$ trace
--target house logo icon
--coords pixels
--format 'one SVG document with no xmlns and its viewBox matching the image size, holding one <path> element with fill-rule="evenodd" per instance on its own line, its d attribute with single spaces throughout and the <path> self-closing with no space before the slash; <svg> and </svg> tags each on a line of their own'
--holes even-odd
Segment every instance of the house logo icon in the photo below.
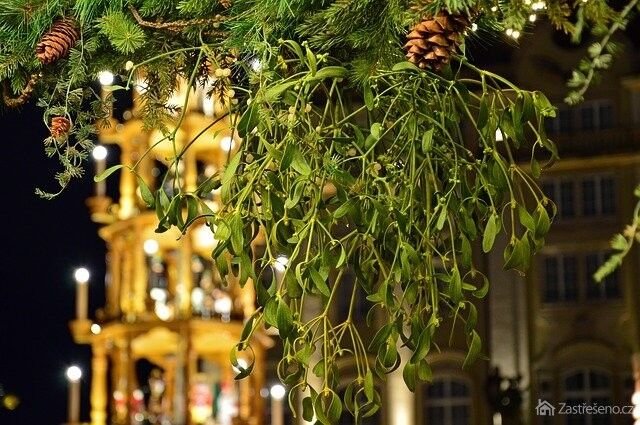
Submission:
<svg viewBox="0 0 640 425">
<path fill-rule="evenodd" d="M 537 405 L 535 409 L 538 416 L 554 416 L 555 412 L 555 407 L 550 403 L 548 401 L 539 399 Z"/>
</svg>

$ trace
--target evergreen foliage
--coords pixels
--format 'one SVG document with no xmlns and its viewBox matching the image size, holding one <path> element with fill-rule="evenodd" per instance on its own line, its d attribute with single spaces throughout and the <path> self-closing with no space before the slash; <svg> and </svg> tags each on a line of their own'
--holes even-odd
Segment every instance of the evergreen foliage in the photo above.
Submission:
<svg viewBox="0 0 640 425">
<path fill-rule="evenodd" d="M 490 284 L 474 264 L 473 245 L 489 253 L 501 234 L 505 237 L 504 268 L 526 271 L 532 255 L 543 246 L 555 209 L 535 183 L 543 169 L 557 158 L 555 147 L 545 134 L 544 121 L 556 112 L 542 93 L 523 90 L 502 77 L 474 66 L 464 54 L 464 39 L 508 30 L 515 38 L 529 27 L 531 13 L 544 14 L 559 29 L 571 33 L 576 40 L 592 27 L 603 39 L 588 48 L 588 59 L 578 65 L 567 101 L 578 102 L 598 73 L 612 62 L 611 34 L 624 27 L 639 0 L 632 0 L 618 13 L 604 0 L 570 3 L 560 0 L 539 1 L 437 0 L 189 0 L 0 0 L 0 73 L 7 107 L 38 77 L 33 94 L 42 110 L 45 124 L 58 116 L 71 122 L 70 133 L 43 141 L 46 155 L 57 158 L 63 168 L 56 177 L 60 191 L 79 176 L 98 127 L 106 125 L 112 97 L 96 94 L 93 82 L 100 71 L 112 70 L 122 82 L 112 90 L 140 88 L 141 118 L 146 128 L 161 131 L 165 140 L 176 142 L 177 125 L 184 119 L 185 106 L 168 104 L 179 80 L 193 87 L 213 83 L 211 91 L 227 97 L 226 114 L 243 140 L 238 152 L 230 158 L 225 169 L 192 192 L 162 184 L 154 188 L 140 178 L 142 198 L 158 214 L 158 233 L 175 226 L 182 231 L 205 220 L 219 241 L 213 255 L 221 275 L 262 282 L 260 271 L 272 266 L 282 252 L 291 260 L 282 279 L 255 285 L 259 308 L 247 323 L 231 359 L 243 379 L 251 372 L 251 336 L 265 326 L 277 328 L 285 349 L 278 370 L 283 383 L 304 391 L 301 415 L 310 420 L 315 415 L 322 424 L 335 424 L 344 408 L 360 420 L 381 407 L 375 383 L 400 366 L 409 389 L 432 376 L 427 357 L 444 320 L 453 320 L 452 332 L 463 332 L 468 342 L 465 368 L 482 354 L 474 299 L 485 297 Z M 405 36 L 414 25 L 444 9 L 467 17 L 474 23 L 460 36 L 463 49 L 442 72 L 419 69 L 404 59 Z M 40 38 L 61 18 L 76 20 L 82 35 L 66 57 L 43 67 L 33 52 Z M 366 346 L 353 319 L 357 292 L 364 290 L 371 312 L 386 319 Z M 347 356 L 355 362 L 357 377 L 339 398 L 340 362 Z M 203 200 L 213 188 L 220 188 L 224 207 L 214 213 Z M 253 259 L 251 244 L 259 228 L 265 232 L 265 254 Z M 350 299 L 346 317 L 336 319 L 329 314 L 339 298 Z M 311 298 L 320 301 L 323 312 L 309 319 L 303 313 Z M 521 169 L 516 150 L 526 148 L 531 152 L 530 170 Z M 168 166 L 177 173 L 186 150 L 175 150 Z M 413 352 L 404 364 L 397 350 L 401 344 Z M 311 373 L 321 379 L 321 388 L 309 386 Z M 104 179 L 123 165 L 118 165 L 97 178 Z M 345 273 L 354 273 L 355 281 L 348 286 Z M 60 192 L 37 191 L 49 199 Z M 626 253 L 621 237 L 614 248 Z M 296 410 L 295 391 L 290 391 L 292 408 Z M 240 356 L 250 363 L 242 369 Z"/>
</svg>

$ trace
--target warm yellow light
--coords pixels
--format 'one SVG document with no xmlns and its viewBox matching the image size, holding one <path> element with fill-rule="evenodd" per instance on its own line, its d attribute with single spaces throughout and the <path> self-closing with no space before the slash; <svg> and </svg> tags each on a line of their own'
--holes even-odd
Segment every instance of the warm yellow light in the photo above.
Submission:
<svg viewBox="0 0 640 425">
<path fill-rule="evenodd" d="M 230 314 L 232 307 L 232 301 L 230 297 L 226 295 L 219 298 L 214 301 L 214 310 L 218 313 L 223 314 L 221 315 L 226 315 Z"/>
<path fill-rule="evenodd" d="M 286 394 L 286 390 L 285 387 L 279 384 L 276 384 L 271 387 L 270 392 L 271 397 L 276 400 L 282 400 Z"/>
<path fill-rule="evenodd" d="M 228 136 L 226 136 L 220 139 L 220 148 L 225 151 L 227 152 L 231 150 L 235 147 L 235 142 L 232 137 Z"/>
<path fill-rule="evenodd" d="M 71 382 L 78 382 L 82 377 L 82 371 L 78 366 L 72 365 L 74 366 L 71 366 L 67 369 L 66 374 L 67 379 Z"/>
<path fill-rule="evenodd" d="M 101 333 L 101 327 L 99 324 L 95 323 L 93 324 L 92 324 L 90 329 L 92 333 L 92 334 L 97 335 Z"/>
<path fill-rule="evenodd" d="M 635 391 L 632 396 L 631 400 L 633 405 L 640 405 L 640 391 Z"/>
<path fill-rule="evenodd" d="M 208 226 L 203 225 L 196 228 L 194 232 L 194 243 L 198 248 L 203 249 L 213 249 L 216 245 L 216 241 L 213 233 Z"/>
<path fill-rule="evenodd" d="M 105 86 L 109 86 L 113 84 L 115 77 L 113 73 L 107 70 L 98 73 L 98 78 L 101 85 Z"/>
<path fill-rule="evenodd" d="M 75 270 L 74 274 L 74 278 L 77 283 L 81 284 L 85 284 L 89 281 L 90 275 L 89 271 L 85 268 L 84 267 L 80 267 Z"/>
<path fill-rule="evenodd" d="M 106 159 L 108 152 L 105 146 L 101 145 L 96 145 L 93 150 L 92 153 L 93 158 L 98 161 Z"/>
<path fill-rule="evenodd" d="M 20 401 L 18 397 L 12 394 L 6 394 L 2 400 L 2 404 L 4 408 L 11 411 L 16 409 L 20 403 Z"/>
<path fill-rule="evenodd" d="M 152 255 L 156 254 L 159 250 L 159 243 L 154 239 L 149 239 L 144 242 L 143 246 L 144 252 L 148 255 Z"/>
</svg>

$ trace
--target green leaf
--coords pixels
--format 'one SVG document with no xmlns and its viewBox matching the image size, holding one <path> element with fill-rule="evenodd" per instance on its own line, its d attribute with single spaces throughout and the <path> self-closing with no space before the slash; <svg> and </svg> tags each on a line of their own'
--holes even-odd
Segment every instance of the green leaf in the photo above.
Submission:
<svg viewBox="0 0 640 425">
<path fill-rule="evenodd" d="M 417 369 L 415 363 L 407 362 L 403 370 L 403 378 L 405 383 L 407 387 L 411 392 L 415 392 L 416 387 L 417 375 Z"/>
<path fill-rule="evenodd" d="M 397 72 L 404 71 L 421 72 L 425 72 L 413 64 L 405 60 L 404 61 L 397 63 L 392 67 L 392 71 Z"/>
<path fill-rule="evenodd" d="M 483 279 L 483 285 L 472 293 L 477 298 L 482 299 L 487 295 L 489 288 L 489 280 L 486 276 L 482 275 Z"/>
<path fill-rule="evenodd" d="M 100 182 L 104 180 L 116 171 L 124 167 L 124 165 L 120 164 L 108 168 L 98 175 L 94 176 L 94 182 Z"/>
<path fill-rule="evenodd" d="M 423 153 L 426 154 L 430 152 L 432 145 L 434 130 L 434 128 L 430 128 L 423 134 L 421 146 Z"/>
<path fill-rule="evenodd" d="M 238 255 L 243 251 L 244 240 L 243 229 L 243 223 L 242 218 L 239 213 L 235 213 L 232 217 L 229 222 L 231 245 L 234 253 Z"/>
<path fill-rule="evenodd" d="M 284 339 L 288 339 L 292 337 L 294 329 L 293 317 L 290 309 L 288 305 L 283 301 L 279 300 L 277 305 L 276 318 L 277 325 L 280 336 Z"/>
<path fill-rule="evenodd" d="M 311 168 L 306 160 L 298 148 L 294 147 L 293 157 L 291 165 L 295 171 L 304 176 L 309 176 L 312 172 Z"/>
<path fill-rule="evenodd" d="M 373 92 L 370 85 L 366 84 L 365 85 L 363 91 L 364 101 L 366 106 L 369 111 L 373 110 L 374 106 L 374 97 Z"/>
<path fill-rule="evenodd" d="M 539 204 L 534 214 L 535 216 L 535 229 L 534 233 L 536 238 L 544 238 L 550 229 L 551 223 L 548 213 L 545 207 Z"/>
<path fill-rule="evenodd" d="M 237 125 L 237 129 L 238 133 L 241 138 L 245 138 L 258 126 L 259 122 L 259 118 L 258 107 L 256 102 L 254 102 L 246 109 Z"/>
<path fill-rule="evenodd" d="M 492 248 L 494 244 L 497 235 L 501 227 L 499 218 L 496 213 L 492 213 L 489 218 L 486 225 L 483 237 L 482 245 L 484 253 L 488 253 Z"/>
<path fill-rule="evenodd" d="M 433 374 L 430 366 L 426 359 L 422 359 L 418 364 L 418 378 L 423 381 L 426 382 L 430 382 L 432 379 Z"/>
<path fill-rule="evenodd" d="M 483 96 L 480 103 L 479 112 L 477 122 L 477 128 L 481 130 L 484 129 L 488 122 L 489 114 L 489 110 L 487 97 Z"/>
<path fill-rule="evenodd" d="M 154 208 L 155 204 L 155 200 L 154 196 L 144 180 L 139 175 L 137 179 L 138 181 L 138 185 L 140 189 L 141 196 L 148 208 Z"/>
<path fill-rule="evenodd" d="M 520 223 L 526 228 L 532 231 L 533 232 L 536 228 L 536 224 L 533 218 L 525 208 L 521 205 L 519 206 L 518 207 L 518 214 Z"/>
<path fill-rule="evenodd" d="M 417 363 L 426 357 L 431 347 L 431 327 L 425 327 L 420 334 L 415 348 L 412 356 L 410 362 Z"/>
<path fill-rule="evenodd" d="M 470 340 L 468 344 L 468 350 L 467 354 L 463 363 L 463 369 L 467 369 L 476 361 L 479 356 L 481 349 L 481 339 L 477 332 L 473 330 L 470 336 Z"/>
<path fill-rule="evenodd" d="M 339 66 L 326 66 L 317 71 L 317 73 L 313 76 L 312 80 L 320 80 L 332 78 L 345 78 L 348 72 L 346 68 Z"/>
<path fill-rule="evenodd" d="M 315 268 L 310 268 L 309 271 L 311 279 L 314 285 L 319 292 L 323 295 L 328 298 L 330 295 L 330 290 L 325 280 L 319 273 Z"/>
</svg>

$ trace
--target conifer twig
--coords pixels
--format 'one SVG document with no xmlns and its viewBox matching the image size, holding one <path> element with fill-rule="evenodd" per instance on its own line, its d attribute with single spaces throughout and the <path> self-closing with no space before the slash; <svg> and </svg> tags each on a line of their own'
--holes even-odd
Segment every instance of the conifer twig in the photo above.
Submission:
<svg viewBox="0 0 640 425">
<path fill-rule="evenodd" d="M 226 19 L 225 17 L 218 15 L 212 18 L 206 18 L 186 20 L 181 20 L 166 22 L 154 22 L 145 20 L 140 14 L 138 10 L 131 5 L 129 5 L 129 9 L 135 19 L 140 26 L 156 29 L 162 29 L 176 32 L 180 32 L 185 28 L 191 26 L 197 26 L 214 24 L 218 24 Z"/>
<path fill-rule="evenodd" d="M 8 80 L 3 81 L 3 100 L 6 106 L 10 108 L 16 108 L 25 104 L 29 99 L 37 83 L 42 76 L 39 72 L 35 74 L 32 74 L 30 79 L 26 86 L 22 89 L 19 95 L 15 97 L 12 96 Z"/>
</svg>

